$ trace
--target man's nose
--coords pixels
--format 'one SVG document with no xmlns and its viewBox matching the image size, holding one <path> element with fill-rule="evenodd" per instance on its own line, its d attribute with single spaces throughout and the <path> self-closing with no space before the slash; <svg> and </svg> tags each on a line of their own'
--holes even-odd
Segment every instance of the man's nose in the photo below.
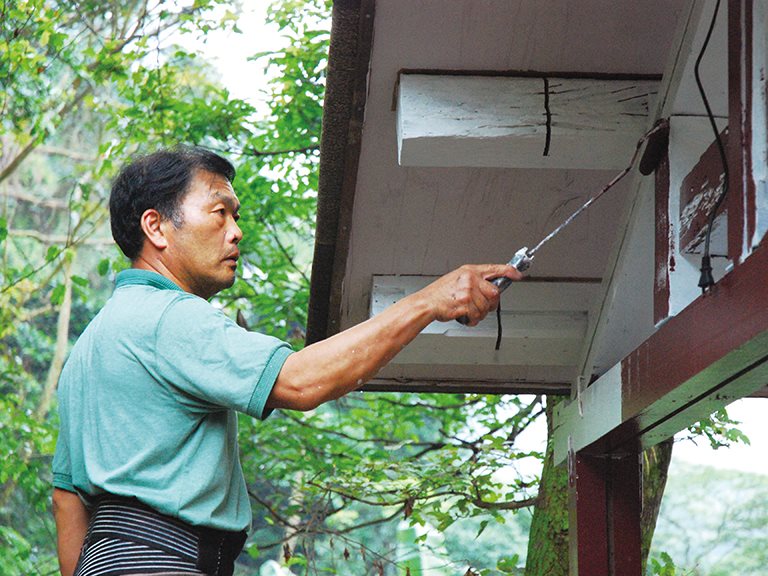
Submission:
<svg viewBox="0 0 768 576">
<path fill-rule="evenodd" d="M 233 227 L 230 232 L 231 234 L 231 240 L 234 244 L 238 244 L 242 240 L 243 234 L 241 229 L 237 223 L 233 221 Z"/>
</svg>

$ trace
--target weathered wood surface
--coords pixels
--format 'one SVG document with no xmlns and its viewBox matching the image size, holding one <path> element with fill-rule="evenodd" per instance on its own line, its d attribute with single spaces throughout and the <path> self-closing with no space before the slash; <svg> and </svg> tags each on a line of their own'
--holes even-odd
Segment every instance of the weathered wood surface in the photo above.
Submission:
<svg viewBox="0 0 768 576">
<path fill-rule="evenodd" d="M 625 166 L 647 124 L 649 108 L 658 88 L 658 81 L 566 78 L 547 78 L 402 74 L 400 78 L 397 116 L 399 161 L 402 166 L 467 166 L 533 168 L 620 169 Z"/>
</svg>

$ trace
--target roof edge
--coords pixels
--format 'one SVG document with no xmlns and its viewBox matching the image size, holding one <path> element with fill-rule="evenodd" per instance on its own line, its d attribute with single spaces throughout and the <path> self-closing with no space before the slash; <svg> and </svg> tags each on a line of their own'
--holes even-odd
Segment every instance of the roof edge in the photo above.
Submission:
<svg viewBox="0 0 768 576">
<path fill-rule="evenodd" d="M 341 293 L 349 245 L 349 234 L 360 153 L 373 34 L 375 0 L 335 0 L 333 7 L 331 35 L 323 112 L 315 241 L 310 287 L 307 327 L 305 341 L 307 345 L 339 332 Z"/>
</svg>

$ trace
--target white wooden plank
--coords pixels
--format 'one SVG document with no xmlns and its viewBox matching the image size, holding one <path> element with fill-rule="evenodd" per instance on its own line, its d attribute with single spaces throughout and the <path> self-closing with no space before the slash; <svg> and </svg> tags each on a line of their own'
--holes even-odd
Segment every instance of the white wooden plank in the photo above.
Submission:
<svg viewBox="0 0 768 576">
<path fill-rule="evenodd" d="M 658 87 L 657 81 L 600 80 L 551 78 L 548 82 L 548 106 L 545 106 L 545 84 L 543 78 L 537 78 L 403 74 L 400 79 L 397 122 L 399 161 L 402 166 L 456 166 L 540 168 L 620 169 L 624 167 L 647 123 L 648 111 Z M 550 139 L 546 157 L 548 108 L 550 113 Z"/>
<path fill-rule="evenodd" d="M 606 372 L 582 393 L 580 397 L 558 407 L 554 417 L 554 460 L 557 465 L 566 460 L 569 450 L 576 452 L 588 446 L 617 427 L 622 423 L 621 364 L 617 364 Z"/>
<path fill-rule="evenodd" d="M 753 80 L 752 95 L 753 108 L 752 115 L 752 162 L 756 187 L 756 219 L 754 236 L 745 240 L 742 252 L 742 261 L 753 248 L 759 245 L 768 232 L 768 2 L 754 2 L 753 59 L 753 67 L 752 76 Z"/>
<path fill-rule="evenodd" d="M 574 367 L 588 323 L 588 311 L 599 288 L 598 283 L 524 281 L 513 284 L 502 296 L 502 315 L 503 337 L 500 351 L 493 350 L 497 331 L 496 318 L 491 314 L 476 327 L 468 327 L 455 322 L 434 322 L 424 329 L 421 334 L 392 361 L 396 364 L 473 365 L 487 364 L 491 366 L 527 366 Z M 377 314 L 404 297 L 424 287 L 436 278 L 421 276 L 374 276 L 371 303 L 371 315 Z"/>
</svg>

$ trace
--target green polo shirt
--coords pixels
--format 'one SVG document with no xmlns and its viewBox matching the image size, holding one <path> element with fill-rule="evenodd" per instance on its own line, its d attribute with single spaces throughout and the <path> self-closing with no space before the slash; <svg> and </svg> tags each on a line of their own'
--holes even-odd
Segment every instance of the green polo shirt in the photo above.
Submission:
<svg viewBox="0 0 768 576">
<path fill-rule="evenodd" d="M 81 493 L 86 498 L 104 492 L 135 497 L 164 513 L 192 524 L 227 530 L 241 530 L 250 526 L 251 510 L 237 449 L 237 411 L 262 419 L 270 413 L 264 406 L 283 364 L 291 352 L 287 344 L 275 338 L 242 329 L 207 301 L 184 291 L 162 275 L 132 268 L 118 274 L 113 295 L 77 341 L 63 370 L 58 387 L 60 431 L 53 464 L 54 486 Z"/>
</svg>

